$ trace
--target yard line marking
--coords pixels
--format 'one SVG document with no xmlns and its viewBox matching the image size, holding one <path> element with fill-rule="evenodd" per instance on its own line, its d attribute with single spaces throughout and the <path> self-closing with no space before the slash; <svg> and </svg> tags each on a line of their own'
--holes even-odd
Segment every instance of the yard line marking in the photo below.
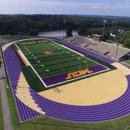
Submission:
<svg viewBox="0 0 130 130">
<path fill-rule="evenodd" d="M 109 68 L 93 60 L 88 58 L 89 57 L 83 56 L 81 57 L 83 57 L 90 60 L 91 61 L 92 61 L 108 69 L 109 71 L 110 69 Z M 52 42 L 60 46 L 61 46 L 65 47 L 63 45 L 59 45 L 59 44 L 53 41 Z M 78 54 L 78 51 L 77 53 L 75 52 L 73 52 L 79 55 L 81 54 Z M 74 50 L 75 51 L 73 48 L 72 51 Z M 66 49 L 67 49 L 67 48 L 66 47 Z M 71 49 L 71 48 L 70 47 L 70 49 Z"/>
</svg>

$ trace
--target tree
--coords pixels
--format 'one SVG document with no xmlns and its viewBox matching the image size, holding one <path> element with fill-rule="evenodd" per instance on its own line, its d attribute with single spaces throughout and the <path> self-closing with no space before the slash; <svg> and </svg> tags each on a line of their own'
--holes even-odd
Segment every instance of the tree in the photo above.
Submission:
<svg viewBox="0 0 130 130">
<path fill-rule="evenodd" d="M 70 25 L 67 29 L 66 33 L 68 37 L 71 36 L 72 36 L 72 27 Z"/>
<path fill-rule="evenodd" d="M 130 39 L 125 39 L 123 45 L 123 47 L 130 48 Z"/>
<path fill-rule="evenodd" d="M 92 31 L 89 31 L 88 33 L 88 29 L 93 29 L 91 30 L 96 31 L 94 34 L 99 34 L 96 29 L 100 29 L 103 27 L 102 22 L 103 18 L 99 16 L 93 16 L 89 17 L 85 16 L 80 16 L 62 15 L 48 15 L 37 14 L 33 15 L 0 15 L 0 34 L 9 34 L 16 35 L 18 31 L 19 32 L 24 32 L 25 34 L 29 32 L 29 30 L 33 29 L 37 29 L 40 32 L 52 30 L 62 30 L 66 28 L 64 23 L 65 21 L 67 26 L 71 26 L 73 29 L 78 30 L 80 36 L 81 35 L 91 35 Z M 108 18 L 107 21 L 109 22 L 106 24 L 106 28 L 110 28 L 110 27 L 114 26 L 115 30 L 117 27 L 122 28 L 127 27 L 126 30 L 128 30 L 130 26 L 129 18 L 117 18 L 114 20 L 112 20 Z M 113 17 L 112 19 L 114 19 Z M 87 29 L 87 33 L 86 31 Z"/>
<path fill-rule="evenodd" d="M 120 43 L 124 44 L 125 40 L 130 39 L 130 31 L 126 31 L 123 33 L 118 35 L 115 40 L 119 43 Z M 124 46 L 124 45 L 123 44 L 123 46 Z"/>
<path fill-rule="evenodd" d="M 36 29 L 31 29 L 29 33 L 29 35 L 33 36 L 37 36 L 39 33 L 40 32 Z"/>
<path fill-rule="evenodd" d="M 110 30 L 105 30 L 104 35 L 104 40 L 107 41 L 105 40 L 109 39 L 110 32 L 108 31 Z"/>
<path fill-rule="evenodd" d="M 81 25 L 78 30 L 78 34 L 84 36 L 86 36 L 87 29 L 86 29 L 85 25 Z"/>
</svg>

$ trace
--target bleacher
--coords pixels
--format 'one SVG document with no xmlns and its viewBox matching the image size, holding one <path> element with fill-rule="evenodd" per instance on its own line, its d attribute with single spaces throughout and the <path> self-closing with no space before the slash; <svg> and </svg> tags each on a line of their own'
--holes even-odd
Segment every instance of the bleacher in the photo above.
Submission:
<svg viewBox="0 0 130 130">
<path fill-rule="evenodd" d="M 129 49 L 122 47 L 118 46 L 118 51 L 117 49 L 117 45 L 110 44 L 108 43 L 103 43 L 105 42 L 101 43 L 103 42 L 100 43 L 97 45 L 91 48 L 91 50 L 92 50 L 103 55 L 105 55 L 110 58 L 112 58 L 116 56 L 118 59 L 119 61 L 120 59 L 121 58 L 128 54 L 129 52 L 130 54 L 130 49 Z M 116 54 L 117 52 L 117 56 Z"/>
<path fill-rule="evenodd" d="M 90 39 L 84 36 L 75 35 L 71 37 L 66 39 L 67 43 L 68 42 L 82 46 L 83 46 L 84 43 L 85 47 L 91 45 L 92 46 L 96 45 L 96 44 L 90 41 Z"/>
<path fill-rule="evenodd" d="M 120 62 L 120 58 L 121 59 L 126 56 L 126 55 L 130 53 L 130 49 L 125 48 L 120 46 L 118 46 L 118 52 L 117 50 L 117 46 L 116 44 L 112 44 L 104 42 L 102 42 L 102 41 L 97 44 L 92 43 L 90 38 L 85 37 L 83 36 L 75 35 L 71 37 L 66 40 L 67 41 L 74 44 L 78 44 L 77 45 L 82 47 L 83 48 L 88 49 L 86 50 L 91 50 L 102 55 L 104 55 L 108 57 L 108 58 L 112 58 L 112 60 L 115 56 Z M 116 54 L 117 52 L 117 56 Z"/>
</svg>

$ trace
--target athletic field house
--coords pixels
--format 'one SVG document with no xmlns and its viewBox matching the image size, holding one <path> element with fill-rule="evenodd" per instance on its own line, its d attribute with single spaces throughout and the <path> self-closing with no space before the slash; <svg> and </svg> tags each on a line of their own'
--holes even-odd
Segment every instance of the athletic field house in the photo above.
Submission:
<svg viewBox="0 0 130 130">
<path fill-rule="evenodd" d="M 10 86 L 12 90 L 19 117 L 19 122 L 24 122 L 42 115 L 46 116 L 60 120 L 71 122 L 83 122 L 87 123 L 92 122 L 102 122 L 115 119 L 120 118 L 129 114 L 130 112 L 130 70 L 126 67 L 117 62 L 116 62 L 90 50 L 68 41 L 63 40 L 54 38 L 35 37 L 30 39 L 24 38 L 11 40 L 7 42 L 2 42 L 2 49 L 6 66 L 7 73 L 9 78 Z M 96 48 L 97 44 L 90 40 L 88 44 L 94 46 L 90 48 Z"/>
</svg>

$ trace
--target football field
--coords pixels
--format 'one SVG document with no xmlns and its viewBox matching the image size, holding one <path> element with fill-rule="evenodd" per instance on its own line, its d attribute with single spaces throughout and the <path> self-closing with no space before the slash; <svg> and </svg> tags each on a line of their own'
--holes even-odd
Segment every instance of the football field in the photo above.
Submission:
<svg viewBox="0 0 130 130">
<path fill-rule="evenodd" d="M 87 56 L 80 55 L 80 54 L 73 51 L 58 43 L 51 41 L 49 42 L 48 42 L 40 44 L 39 43 L 35 44 L 17 45 L 16 45 L 20 52 L 28 63 L 43 82 L 44 86 L 47 87 L 48 87 L 63 83 L 77 79 L 88 76 L 88 75 L 92 75 L 105 71 L 109 70 L 110 69 L 88 58 L 87 57 Z"/>
</svg>

